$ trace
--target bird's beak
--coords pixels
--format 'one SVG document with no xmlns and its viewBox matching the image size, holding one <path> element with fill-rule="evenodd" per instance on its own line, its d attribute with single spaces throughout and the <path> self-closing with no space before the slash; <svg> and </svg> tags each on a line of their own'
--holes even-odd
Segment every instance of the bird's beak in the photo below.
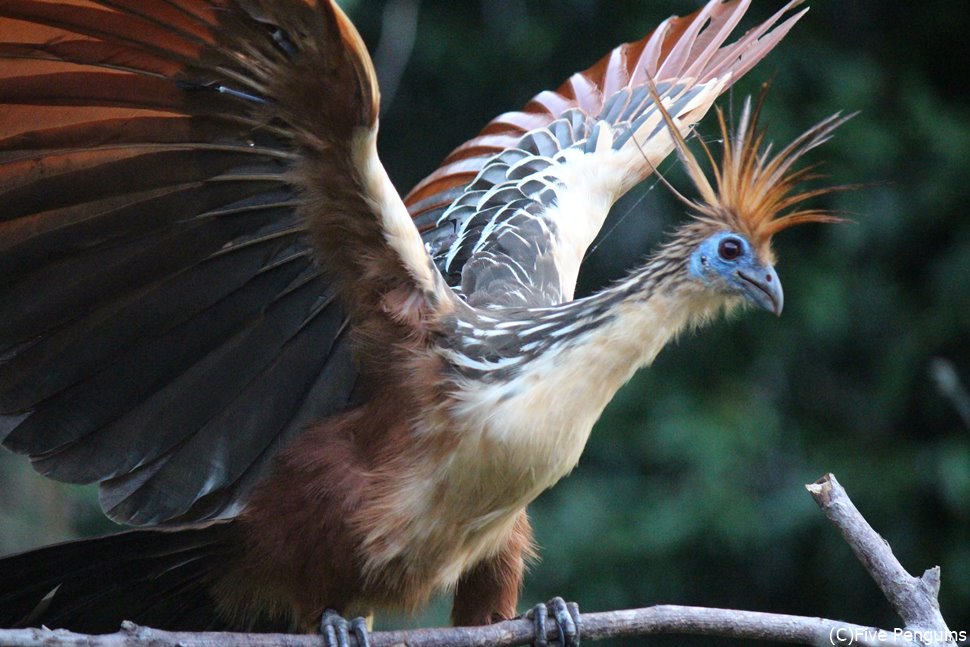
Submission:
<svg viewBox="0 0 970 647">
<path fill-rule="evenodd" d="M 759 307 L 780 316 L 783 309 L 784 299 L 783 288 L 776 272 L 771 264 L 757 265 L 737 271 L 737 275 L 740 280 L 739 284 L 743 293 L 748 300 Z"/>
</svg>

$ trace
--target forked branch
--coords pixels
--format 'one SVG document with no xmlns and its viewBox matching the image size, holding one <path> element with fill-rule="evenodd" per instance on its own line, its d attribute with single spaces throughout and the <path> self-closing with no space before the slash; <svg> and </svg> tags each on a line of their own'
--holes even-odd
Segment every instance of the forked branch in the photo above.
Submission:
<svg viewBox="0 0 970 647">
<path fill-rule="evenodd" d="M 838 529 L 904 623 L 907 630 L 918 633 L 924 645 L 953 644 L 955 635 L 948 629 L 939 607 L 940 570 L 938 566 L 928 569 L 918 578 L 912 576 L 903 567 L 892 552 L 889 545 L 867 522 L 852 502 L 848 495 L 832 474 L 828 474 L 806 487 L 825 514 Z"/>
</svg>

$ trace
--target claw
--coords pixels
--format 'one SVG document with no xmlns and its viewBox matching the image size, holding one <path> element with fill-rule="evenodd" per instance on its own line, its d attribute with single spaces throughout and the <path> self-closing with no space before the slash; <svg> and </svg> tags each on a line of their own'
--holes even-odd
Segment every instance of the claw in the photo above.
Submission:
<svg viewBox="0 0 970 647">
<path fill-rule="evenodd" d="M 550 606 L 559 632 L 559 644 L 563 647 L 579 647 L 580 643 L 581 619 L 577 603 L 567 603 L 560 597 L 555 597 L 546 604 L 540 603 L 527 612 L 526 617 L 534 621 L 534 632 L 533 647 L 548 647 L 548 641 L 546 637 L 548 615 Z"/>
<path fill-rule="evenodd" d="M 351 632 L 355 635 L 357 647 L 370 647 L 369 636 L 366 619 L 361 616 L 349 621 L 332 609 L 326 609 L 322 615 L 320 625 L 320 632 L 323 636 L 326 647 L 351 647 L 350 638 Z"/>
</svg>

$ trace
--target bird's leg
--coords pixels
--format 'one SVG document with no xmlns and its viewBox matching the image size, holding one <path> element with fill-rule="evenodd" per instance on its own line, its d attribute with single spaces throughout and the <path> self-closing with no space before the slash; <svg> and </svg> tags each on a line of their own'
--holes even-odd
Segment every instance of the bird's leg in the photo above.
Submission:
<svg viewBox="0 0 970 647">
<path fill-rule="evenodd" d="M 573 602 L 567 603 L 560 597 L 554 597 L 547 603 L 538 604 L 525 614 L 525 617 L 532 620 L 534 624 L 534 647 L 546 647 L 548 643 L 546 636 L 550 607 L 559 631 L 559 642 L 562 647 L 579 647 L 580 643 L 581 623 L 581 618 L 577 604 Z"/>
<path fill-rule="evenodd" d="M 532 539 L 531 530 L 526 513 L 522 510 L 510 535 L 497 553 L 481 561 L 462 575 L 456 587 L 451 617 L 453 624 L 457 626 L 475 626 L 489 624 L 515 617 L 525 566 L 525 555 L 530 553 Z"/>
<path fill-rule="evenodd" d="M 370 647 L 367 620 L 361 616 L 349 621 L 342 616 L 334 609 L 326 609 L 322 615 L 320 623 L 320 632 L 323 636 L 326 647 L 351 647 L 350 640 L 351 631 L 355 636 L 357 647 Z"/>
<path fill-rule="evenodd" d="M 500 551 L 491 557 L 483 560 L 462 576 L 457 585 L 452 612 L 452 622 L 458 626 L 483 625 L 514 617 L 524 570 L 524 556 L 532 551 L 532 534 L 527 515 L 524 509 L 517 520 L 513 531 Z M 534 621 L 535 628 L 534 647 L 546 647 L 547 620 L 551 614 L 558 627 L 561 647 L 579 647 L 580 633 L 580 616 L 578 606 L 574 603 L 567 603 L 559 596 L 546 603 L 537 605 L 523 616 Z"/>
</svg>

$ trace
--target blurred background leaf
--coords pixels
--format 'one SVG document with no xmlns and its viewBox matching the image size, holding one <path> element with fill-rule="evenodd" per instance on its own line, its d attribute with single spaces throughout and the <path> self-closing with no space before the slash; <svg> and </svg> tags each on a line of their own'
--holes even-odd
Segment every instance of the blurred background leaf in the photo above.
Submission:
<svg viewBox="0 0 970 647">
<path fill-rule="evenodd" d="M 531 510 L 543 559 L 529 575 L 522 606 L 560 594 L 590 611 L 670 603 L 722 606 L 830 617 L 893 628 L 899 622 L 802 486 L 828 471 L 835 472 L 856 503 L 912 572 L 942 565 L 942 607 L 951 629 L 970 629 L 970 431 L 929 373 L 933 358 L 944 358 L 963 382 L 970 380 L 970 106 L 966 100 L 970 4 L 937 0 L 920 3 L 819 1 L 784 42 L 720 103 L 736 105 L 768 78 L 774 80 L 763 117 L 771 138 L 784 143 L 830 113 L 861 111 L 812 157 L 836 183 L 866 183 L 867 187 L 817 202 L 850 216 L 852 224 L 798 228 L 776 241 L 787 308 L 780 320 L 754 311 L 680 340 L 622 390 L 602 418 L 576 471 L 535 503 Z M 420 4 L 413 50 L 382 118 L 381 155 L 402 193 L 495 115 L 519 107 L 539 90 L 555 86 L 620 42 L 640 38 L 670 13 L 687 14 L 702 3 L 684 0 L 645 3 L 634 0 L 469 0 L 462 3 L 426 0 Z M 11 551 L 112 528 L 98 513 L 95 490 L 54 484 L 33 475 L 23 459 L 0 454 L 0 550 Z M 684 212 L 663 187 L 650 180 L 619 205 L 604 230 L 613 230 L 588 258 L 581 290 L 597 289 L 637 263 Z M 381 38 L 384 1 L 344 2 L 373 50 Z M 444 623 L 448 605 L 441 601 L 430 614 L 407 623 Z M 781 2 L 759 2 L 752 8 L 748 25 L 774 11 Z M 717 131 L 710 119 L 700 127 L 700 136 L 713 137 Z M 673 162 L 664 171 L 686 191 Z"/>
</svg>

